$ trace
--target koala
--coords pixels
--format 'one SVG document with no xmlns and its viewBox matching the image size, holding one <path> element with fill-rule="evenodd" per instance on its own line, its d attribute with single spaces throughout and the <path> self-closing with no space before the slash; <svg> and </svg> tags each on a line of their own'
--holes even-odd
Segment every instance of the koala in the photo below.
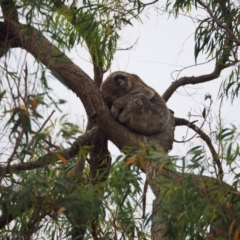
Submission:
<svg viewBox="0 0 240 240">
<path fill-rule="evenodd" d="M 107 78 L 102 84 L 100 88 L 104 98 L 106 104 L 110 110 L 114 118 L 118 121 L 137 133 L 144 135 L 151 135 L 163 131 L 169 118 L 169 111 L 167 107 L 165 102 L 159 94 L 145 83 L 136 75 L 121 71 L 111 73 Z"/>
</svg>

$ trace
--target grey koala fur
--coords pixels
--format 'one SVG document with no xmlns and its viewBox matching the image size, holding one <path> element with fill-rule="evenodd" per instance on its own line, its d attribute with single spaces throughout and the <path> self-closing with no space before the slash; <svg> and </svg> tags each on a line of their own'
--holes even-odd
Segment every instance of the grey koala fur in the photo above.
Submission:
<svg viewBox="0 0 240 240">
<path fill-rule="evenodd" d="M 167 107 L 165 102 L 159 94 L 145 83 L 136 75 L 121 71 L 117 71 L 110 74 L 105 81 L 101 85 L 100 89 L 104 97 L 105 103 L 109 107 L 114 118 L 129 128 L 138 133 L 144 135 L 150 135 L 161 132 L 164 128 L 169 118 L 169 111 Z"/>
</svg>

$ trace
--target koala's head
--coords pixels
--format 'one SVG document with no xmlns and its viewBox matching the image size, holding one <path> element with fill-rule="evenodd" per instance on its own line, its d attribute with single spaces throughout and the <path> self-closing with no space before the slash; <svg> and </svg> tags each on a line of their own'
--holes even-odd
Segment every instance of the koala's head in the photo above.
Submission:
<svg viewBox="0 0 240 240">
<path fill-rule="evenodd" d="M 130 89 L 132 84 L 131 83 L 130 77 L 131 75 L 127 73 L 119 71 L 118 71 L 109 75 L 105 81 L 102 84 L 100 89 L 103 94 L 105 100 L 106 98 L 108 103 L 109 102 L 112 101 L 112 103 L 117 99 L 123 96 L 128 93 Z"/>
</svg>

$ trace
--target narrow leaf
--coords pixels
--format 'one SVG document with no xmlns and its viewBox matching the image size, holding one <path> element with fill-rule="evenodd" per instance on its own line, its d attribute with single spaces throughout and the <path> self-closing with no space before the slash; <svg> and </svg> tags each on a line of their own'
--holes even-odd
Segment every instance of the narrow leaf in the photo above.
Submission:
<svg viewBox="0 0 240 240">
<path fill-rule="evenodd" d="M 56 153 L 57 157 L 65 164 L 67 164 L 67 162 L 66 158 L 61 155 L 60 153 Z"/>
</svg>

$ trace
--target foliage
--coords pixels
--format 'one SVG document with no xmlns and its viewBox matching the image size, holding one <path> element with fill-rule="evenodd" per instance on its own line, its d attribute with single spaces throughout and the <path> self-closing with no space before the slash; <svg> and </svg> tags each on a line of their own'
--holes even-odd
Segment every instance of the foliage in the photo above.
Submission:
<svg viewBox="0 0 240 240">
<path fill-rule="evenodd" d="M 166 224 L 166 235 L 171 239 L 232 239 L 232 236 L 239 236 L 238 232 L 240 221 L 239 210 L 240 212 L 240 206 L 238 190 L 238 182 L 239 174 L 234 174 L 233 185 L 230 186 L 216 179 L 208 178 L 202 174 L 209 169 L 204 170 L 202 165 L 200 163 L 203 159 L 204 155 L 201 147 L 199 146 L 191 149 L 188 154 L 184 157 L 183 161 L 190 160 L 192 164 L 188 164 L 183 176 L 183 178 L 173 184 L 169 179 L 160 179 L 161 191 L 158 197 L 161 201 L 161 206 L 159 209 L 159 217 L 158 221 Z M 199 169 L 200 166 L 202 170 L 197 178 L 193 173 L 193 171 Z"/>
<path fill-rule="evenodd" d="M 161 189 L 155 199 L 161 203 L 157 213 L 157 222 L 166 225 L 165 237 L 172 239 L 238 239 L 240 235 L 240 221 L 239 180 L 238 161 L 240 156 L 238 128 L 232 124 L 229 128 L 218 124 L 209 134 L 212 139 L 204 140 L 202 129 L 194 127 L 195 132 L 208 144 L 194 145 L 185 156 L 168 156 L 157 148 L 144 141 L 139 148 L 127 148 L 124 155 L 118 157 L 106 170 L 104 164 L 108 156 L 103 156 L 102 164 L 96 174 L 97 181 L 91 178 L 91 165 L 89 160 L 92 146 L 78 146 L 79 138 L 84 135 L 78 120 L 74 120 L 62 110 L 68 101 L 57 96 L 49 83 L 53 79 L 64 82 L 56 73 L 50 72 L 36 59 L 24 55 L 23 50 L 14 56 L 15 50 L 9 49 L 10 43 L 4 43 L 8 53 L 4 48 L 0 48 L 1 64 L 0 95 L 0 131 L 1 147 L 0 154 L 1 162 L 0 171 L 1 193 L 0 215 L 1 238 L 16 239 L 22 237 L 26 239 L 44 237 L 48 239 L 80 239 L 84 235 L 86 239 L 146 239 L 150 237 L 149 230 L 152 214 L 141 217 L 143 209 L 142 203 L 145 194 L 142 190 L 142 181 L 141 169 L 146 170 L 146 164 L 154 162 L 160 175 L 156 177 L 154 186 Z M 3 11 L 5 1 L 9 3 L 7 11 L 16 5 L 19 19 L 28 26 L 34 26 L 42 34 L 50 39 L 60 50 L 68 52 L 78 45 L 87 48 L 94 68 L 98 69 L 101 74 L 108 70 L 117 48 L 122 29 L 127 26 L 133 26 L 134 20 L 139 20 L 143 9 L 156 1 L 147 4 L 139 0 L 129 1 L 94 1 L 28 0 L 20 1 L 5 0 L 0 2 Z M 219 95 L 222 101 L 231 96 L 232 103 L 238 96 L 240 87 L 237 51 L 240 44 L 238 27 L 240 16 L 239 1 L 168 0 L 163 8 L 175 17 L 194 12 L 200 12 L 201 16 L 195 19 L 196 23 L 194 56 L 196 61 L 201 54 L 216 60 L 215 71 L 219 71 L 211 78 L 203 79 L 201 83 L 217 78 L 223 69 L 232 67 L 228 78 L 223 82 Z M 218 151 L 216 155 L 209 160 L 209 140 Z M 224 183 L 224 175 L 230 173 L 231 185 Z M 202 114 L 203 122 L 207 121 L 208 115 L 205 107 Z M 108 176 L 103 182 L 101 167 L 107 172 Z M 2 10 L 0 19 L 3 23 L 6 19 Z M 219 165 L 223 166 L 224 172 L 219 175 Z"/>
<path fill-rule="evenodd" d="M 22 14 L 23 19 L 28 24 L 36 26 L 40 31 L 49 35 L 49 36 L 60 48 L 69 50 L 78 44 L 87 46 L 90 55 L 92 60 L 93 64 L 105 71 L 109 68 L 111 61 L 116 50 L 116 45 L 119 38 L 118 31 L 122 29 L 127 24 L 131 24 L 131 19 L 138 18 L 138 14 L 144 9 L 144 4 L 140 1 L 123 1 L 122 3 L 114 0 L 110 1 L 94 1 L 96 0 L 77 2 L 79 1 L 71 1 L 66 5 L 65 1 L 50 1 L 42 0 L 40 1 L 19 1 L 18 9 Z"/>
<path fill-rule="evenodd" d="M 234 69 L 233 69 L 227 78 L 222 84 L 222 88 L 219 94 L 221 98 L 222 97 L 226 96 L 226 97 L 231 99 L 232 103 L 236 97 L 237 98 L 238 98 L 240 89 L 239 76 L 239 68 L 237 67 Z"/>
</svg>

